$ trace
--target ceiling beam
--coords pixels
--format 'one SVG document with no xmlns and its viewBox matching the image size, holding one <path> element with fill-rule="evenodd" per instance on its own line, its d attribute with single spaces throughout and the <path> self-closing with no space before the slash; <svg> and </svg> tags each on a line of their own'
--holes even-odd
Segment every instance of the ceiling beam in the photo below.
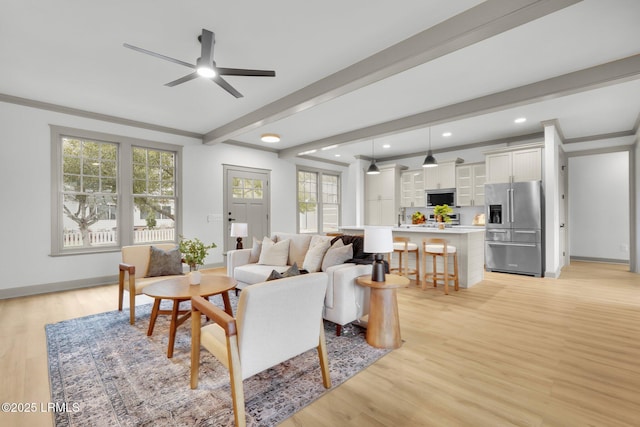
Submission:
<svg viewBox="0 0 640 427">
<path fill-rule="evenodd" d="M 329 145 L 353 143 L 373 138 L 407 131 L 502 110 L 520 105 L 552 99 L 627 81 L 640 78 L 640 54 L 563 75 L 515 88 L 427 111 L 324 138 L 279 151 L 279 158 L 288 158 L 296 156 L 299 152 L 321 148 Z"/>
<path fill-rule="evenodd" d="M 411 68 L 476 43 L 574 4 L 583 0 L 488 0 L 388 48 L 271 103 L 205 134 L 203 144 L 214 144 L 226 141 L 254 129 L 284 118 Z"/>
</svg>

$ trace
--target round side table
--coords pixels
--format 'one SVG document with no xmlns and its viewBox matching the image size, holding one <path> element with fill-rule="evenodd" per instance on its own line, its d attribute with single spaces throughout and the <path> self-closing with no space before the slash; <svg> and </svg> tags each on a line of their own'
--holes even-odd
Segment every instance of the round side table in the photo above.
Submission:
<svg viewBox="0 0 640 427">
<path fill-rule="evenodd" d="M 400 326 L 396 293 L 396 288 L 407 287 L 410 282 L 408 278 L 402 276 L 390 274 L 385 274 L 385 282 L 378 282 L 372 281 L 370 275 L 359 276 L 356 280 L 356 284 L 371 288 L 368 323 L 366 335 L 366 340 L 371 346 L 379 348 L 399 348 L 401 344 Z"/>
</svg>

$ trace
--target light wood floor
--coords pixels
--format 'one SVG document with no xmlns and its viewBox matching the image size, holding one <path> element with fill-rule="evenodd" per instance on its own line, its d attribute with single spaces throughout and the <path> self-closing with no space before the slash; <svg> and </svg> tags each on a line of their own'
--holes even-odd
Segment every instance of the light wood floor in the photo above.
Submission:
<svg viewBox="0 0 640 427">
<path fill-rule="evenodd" d="M 640 426 L 640 275 L 629 273 L 626 266 L 576 262 L 564 269 L 560 279 L 541 279 L 486 272 L 486 280 L 470 289 L 444 296 L 441 288 L 423 291 L 414 285 L 398 291 L 403 347 L 394 351 L 284 422 L 283 426 L 581 426 Z M 0 301 L 0 402 L 50 402 L 44 324 L 115 309 L 117 288 L 111 285 L 88 289 Z M 51 426 L 51 415 L 39 413 L 23 415 L 0 413 L 0 426 Z"/>
</svg>

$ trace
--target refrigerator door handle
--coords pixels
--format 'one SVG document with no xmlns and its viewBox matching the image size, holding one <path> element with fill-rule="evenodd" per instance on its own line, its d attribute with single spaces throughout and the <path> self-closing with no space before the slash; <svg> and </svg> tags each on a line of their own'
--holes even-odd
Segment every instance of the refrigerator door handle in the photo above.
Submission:
<svg viewBox="0 0 640 427">
<path fill-rule="evenodd" d="M 488 245 L 493 246 L 508 246 L 527 247 L 535 247 L 538 245 L 536 244 L 515 243 L 509 242 L 505 243 L 499 242 L 487 242 Z"/>
<path fill-rule="evenodd" d="M 514 189 L 511 189 L 510 192 L 510 222 L 514 223 L 514 213 L 515 209 L 514 202 Z"/>
<path fill-rule="evenodd" d="M 538 232 L 534 230 L 514 230 L 514 233 L 529 234 L 535 234 Z"/>
</svg>

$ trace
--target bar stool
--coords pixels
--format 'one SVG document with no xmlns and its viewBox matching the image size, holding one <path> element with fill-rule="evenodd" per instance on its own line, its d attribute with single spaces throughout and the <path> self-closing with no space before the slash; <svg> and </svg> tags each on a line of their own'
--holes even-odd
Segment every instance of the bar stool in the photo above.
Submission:
<svg viewBox="0 0 640 427">
<path fill-rule="evenodd" d="M 394 237 L 393 240 L 394 251 L 388 255 L 389 264 L 391 265 L 392 254 L 397 253 L 398 255 L 398 268 L 390 268 L 391 273 L 397 272 L 399 275 L 407 277 L 415 274 L 417 283 L 420 279 L 420 253 L 418 244 L 410 242 L 409 238 L 405 237 Z M 415 253 L 415 269 L 409 269 L 409 253 Z M 404 263 L 404 269 L 403 266 L 403 261 Z"/>
<path fill-rule="evenodd" d="M 444 284 L 444 291 L 448 296 L 448 287 L 449 281 L 454 280 L 454 285 L 455 291 L 459 291 L 458 266 L 458 261 L 456 247 L 447 244 L 446 240 L 438 238 L 423 238 L 422 244 L 423 248 L 423 267 L 422 290 L 426 289 L 426 282 L 431 281 L 436 288 L 438 280 L 443 280 Z M 433 261 L 433 268 L 432 272 L 427 272 L 426 267 L 426 260 L 427 256 L 431 256 Z M 437 257 L 443 257 L 443 272 L 437 272 Z M 449 274 L 448 261 L 449 255 L 453 255 L 453 274 Z M 433 280 L 428 280 L 429 277 Z"/>
</svg>

